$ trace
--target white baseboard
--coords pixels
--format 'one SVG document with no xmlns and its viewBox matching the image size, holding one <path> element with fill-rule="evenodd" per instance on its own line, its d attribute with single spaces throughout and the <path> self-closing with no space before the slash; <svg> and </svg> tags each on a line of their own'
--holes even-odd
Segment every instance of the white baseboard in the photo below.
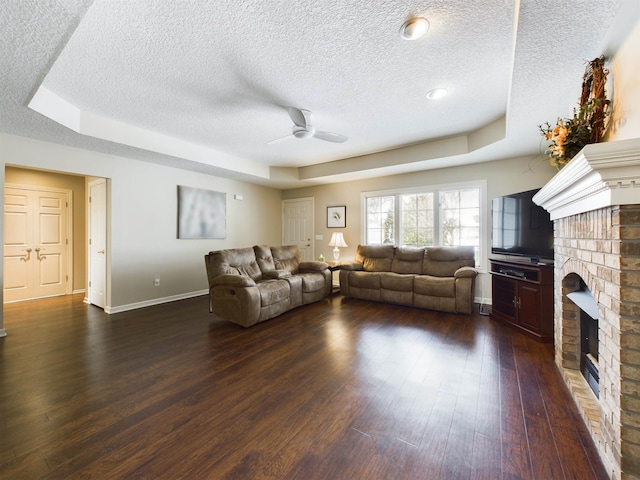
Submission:
<svg viewBox="0 0 640 480">
<path fill-rule="evenodd" d="M 474 302 L 479 304 L 482 305 L 492 305 L 492 300 L 491 298 L 475 297 L 474 300 Z"/>
<path fill-rule="evenodd" d="M 147 307 L 171 302 L 196 297 L 206 295 L 210 292 L 206 289 L 200 291 L 192 292 L 176 295 L 148 300 L 146 301 L 113 307 L 105 307 L 104 310 L 106 314 L 113 314 Z"/>
</svg>

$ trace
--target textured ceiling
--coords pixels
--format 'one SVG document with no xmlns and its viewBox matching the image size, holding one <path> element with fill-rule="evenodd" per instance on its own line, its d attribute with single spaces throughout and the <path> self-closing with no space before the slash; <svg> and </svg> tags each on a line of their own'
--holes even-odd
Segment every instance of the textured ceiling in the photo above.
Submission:
<svg viewBox="0 0 640 480">
<path fill-rule="evenodd" d="M 0 131 L 106 152 L 196 171 L 284 187 L 411 171 L 539 153 L 542 148 L 536 124 L 569 114 L 577 101 L 585 61 L 607 52 L 611 29 L 619 29 L 621 18 L 639 14 L 636 0 L 534 1 L 352 1 L 204 0 L 164 0 L 27 1 L 13 0 L 0 12 L 1 26 L 0 72 L 2 85 Z M 272 144 L 268 143 L 291 133 L 288 105 L 313 111 L 315 128 L 342 133 L 350 138 L 343 144 L 291 138 Z M 413 14 L 428 18 L 431 30 L 420 40 L 406 41 L 398 35 L 401 24 Z M 450 93 L 438 101 L 426 99 L 427 91 L 444 86 Z"/>
</svg>

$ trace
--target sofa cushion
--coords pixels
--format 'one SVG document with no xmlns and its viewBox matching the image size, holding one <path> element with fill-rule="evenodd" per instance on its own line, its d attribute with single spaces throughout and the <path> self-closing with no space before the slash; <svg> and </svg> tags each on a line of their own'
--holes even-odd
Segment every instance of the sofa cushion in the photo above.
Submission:
<svg viewBox="0 0 640 480">
<path fill-rule="evenodd" d="M 341 271 L 341 279 L 342 277 L 342 272 L 348 275 L 349 294 L 357 298 L 368 300 L 380 301 L 381 297 L 380 278 L 380 273 L 376 272 L 354 271 Z"/>
<path fill-rule="evenodd" d="M 324 289 L 326 284 L 324 274 L 317 272 L 319 273 L 300 273 L 296 276 L 301 277 L 302 281 L 302 291 L 305 293 Z"/>
<path fill-rule="evenodd" d="M 413 293 L 414 275 L 410 274 L 400 274 L 389 272 L 379 272 L 381 285 L 380 294 L 380 300 L 387 302 L 408 305 L 412 305 L 413 301 Z"/>
<path fill-rule="evenodd" d="M 414 292 L 421 295 L 441 297 L 455 297 L 455 279 L 452 277 L 439 277 L 427 275 L 414 276 Z"/>
<path fill-rule="evenodd" d="M 428 248 L 426 252 L 423 264 L 422 273 L 428 275 L 440 277 L 452 277 L 459 268 L 464 267 L 475 267 L 474 254 L 474 248 L 471 246 L 450 246 L 448 247 L 436 247 Z"/>
<path fill-rule="evenodd" d="M 418 274 L 422 273 L 422 265 L 426 249 L 425 248 L 409 247 L 398 247 L 395 251 L 392 262 L 391 271 L 400 274 Z"/>
<path fill-rule="evenodd" d="M 256 260 L 263 274 L 270 271 L 275 270 L 276 268 L 270 247 L 263 245 L 257 245 L 253 247 L 256 258 Z"/>
<path fill-rule="evenodd" d="M 288 299 L 290 295 L 290 289 L 289 282 L 285 280 L 265 280 L 257 284 L 260 293 L 261 307 L 263 307 L 278 303 Z"/>
<path fill-rule="evenodd" d="M 395 248 L 393 245 L 358 245 L 355 257 L 355 261 L 363 264 L 364 270 L 370 272 L 388 272 L 390 271 Z"/>
<path fill-rule="evenodd" d="M 284 270 L 272 270 L 263 273 L 263 279 L 277 279 L 286 278 L 291 276 L 291 272 Z"/>
<path fill-rule="evenodd" d="M 349 276 L 348 280 L 350 287 L 359 288 L 376 289 L 380 289 L 380 275 L 374 272 L 365 272 L 353 271 L 349 272 Z"/>
<path fill-rule="evenodd" d="M 212 267 L 212 273 L 214 277 L 220 275 L 226 274 L 235 275 L 244 275 L 249 277 L 255 281 L 261 279 L 262 273 L 257 263 L 253 248 L 238 248 L 236 249 L 227 249 L 213 252 L 209 252 L 211 257 L 210 263 Z"/>
<path fill-rule="evenodd" d="M 383 289 L 397 291 L 405 291 L 412 292 L 414 283 L 414 275 L 410 274 L 400 274 L 388 272 L 379 273 L 380 279 L 380 287 Z"/>
<path fill-rule="evenodd" d="M 301 255 L 297 245 L 288 245 L 290 246 L 271 247 L 271 250 L 276 269 L 289 271 L 292 274 L 297 274 L 299 270 L 299 265 L 301 262 Z"/>
</svg>

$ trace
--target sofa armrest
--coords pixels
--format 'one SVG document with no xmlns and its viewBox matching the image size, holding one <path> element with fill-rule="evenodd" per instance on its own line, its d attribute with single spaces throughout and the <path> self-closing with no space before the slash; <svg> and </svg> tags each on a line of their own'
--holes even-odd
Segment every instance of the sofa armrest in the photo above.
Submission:
<svg viewBox="0 0 640 480">
<path fill-rule="evenodd" d="M 454 273 L 454 277 L 457 278 L 472 278 L 476 277 L 478 272 L 475 268 L 471 267 L 461 267 Z"/>
<path fill-rule="evenodd" d="M 299 264 L 299 271 L 308 273 L 315 272 L 321 272 L 325 270 L 329 267 L 326 262 L 318 261 L 304 261 Z"/>
<path fill-rule="evenodd" d="M 241 275 L 224 274 L 214 277 L 210 283 L 210 287 L 220 285 L 224 285 L 240 287 L 246 287 L 257 286 L 254 280 L 247 276 Z"/>
<path fill-rule="evenodd" d="M 340 270 L 362 271 L 364 270 L 364 266 L 362 263 L 356 262 L 349 262 L 345 263 L 341 263 L 340 265 Z"/>
<path fill-rule="evenodd" d="M 263 274 L 263 279 L 267 280 L 270 279 L 279 279 L 286 278 L 291 276 L 291 273 L 287 270 L 270 270 L 272 271 L 268 271 Z"/>
</svg>

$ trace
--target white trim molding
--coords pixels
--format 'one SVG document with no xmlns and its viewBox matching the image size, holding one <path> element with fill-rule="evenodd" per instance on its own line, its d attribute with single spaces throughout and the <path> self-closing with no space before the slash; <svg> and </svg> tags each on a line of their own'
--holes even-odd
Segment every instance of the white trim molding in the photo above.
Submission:
<svg viewBox="0 0 640 480">
<path fill-rule="evenodd" d="M 614 205 L 640 204 L 640 138 L 587 145 L 533 197 L 534 202 L 550 212 L 551 219 L 554 220 Z"/>
<path fill-rule="evenodd" d="M 185 299 L 206 295 L 210 292 L 208 289 L 198 291 L 185 293 L 166 297 L 158 298 L 140 302 L 113 307 L 105 306 L 104 311 L 108 314 L 113 314 L 142 308 L 162 304 Z"/>
</svg>

